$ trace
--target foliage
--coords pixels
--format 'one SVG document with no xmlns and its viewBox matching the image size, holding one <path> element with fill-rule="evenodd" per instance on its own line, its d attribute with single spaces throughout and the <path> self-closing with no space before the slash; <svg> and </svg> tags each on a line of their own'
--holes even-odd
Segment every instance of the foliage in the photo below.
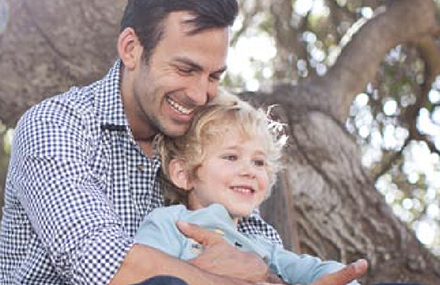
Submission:
<svg viewBox="0 0 440 285">
<path fill-rule="evenodd" d="M 440 195 L 440 78 L 427 88 L 426 67 L 417 50 L 412 45 L 401 45 L 391 50 L 383 61 L 374 82 L 370 82 L 365 90 L 357 96 L 353 104 L 350 116 L 346 123 L 347 130 L 354 135 L 363 152 L 363 164 L 369 170 L 378 190 L 383 194 L 398 216 L 417 232 L 419 239 L 433 249 L 440 248 L 440 209 L 437 201 Z M 230 58 L 230 71 L 226 78 L 225 83 L 230 86 L 239 86 L 246 90 L 268 89 L 279 83 L 296 81 L 309 76 L 322 76 L 335 61 L 341 48 L 354 32 L 367 20 L 373 16 L 381 1 L 356 0 L 352 1 L 338 0 L 325 0 L 265 1 L 242 1 L 242 23 L 234 27 L 235 35 L 234 45 Z M 242 59 L 239 65 L 234 65 L 238 58 Z M 243 63 L 243 58 L 247 58 L 247 63 Z M 292 37 L 286 36 L 286 30 Z"/>
</svg>

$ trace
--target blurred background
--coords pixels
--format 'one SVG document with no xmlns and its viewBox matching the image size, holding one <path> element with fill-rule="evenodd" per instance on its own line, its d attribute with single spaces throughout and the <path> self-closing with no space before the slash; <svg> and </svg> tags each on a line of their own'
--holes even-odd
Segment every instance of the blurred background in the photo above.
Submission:
<svg viewBox="0 0 440 285">
<path fill-rule="evenodd" d="M 364 91 L 356 96 L 345 124 L 347 130 L 352 134 L 362 151 L 362 163 L 377 187 L 397 216 L 416 232 L 417 238 L 435 254 L 440 256 L 440 206 L 440 77 L 434 78 L 426 91 L 427 67 L 418 50 L 411 44 L 394 46 L 383 60 L 374 80 L 368 83 Z M 233 29 L 232 48 L 229 55 L 228 68 L 223 84 L 237 91 L 252 91 L 261 90 L 269 92 L 274 84 L 295 82 L 313 76 L 324 76 L 352 35 L 379 11 L 385 1 L 361 0 L 276 0 L 269 1 L 247 0 L 240 1 L 241 13 Z M 4 119 L 0 113 L 0 167 L 0 204 L 2 204 L 4 184 L 14 131 L 15 120 Z M 0 0 L 0 61 L 7 60 L 2 44 L 14 15 L 12 5 L 5 0 Z M 39 102 L 40 98 L 28 98 L 29 105 Z M 0 105 L 5 103 L 4 94 L 0 93 Z M 440 1 L 436 0 L 436 15 L 439 11 Z M 106 68 L 97 72 L 96 78 L 105 72 Z M 38 10 L 37 16 L 42 16 L 42 12 Z M 8 84 L 23 84 L 17 81 Z"/>
</svg>

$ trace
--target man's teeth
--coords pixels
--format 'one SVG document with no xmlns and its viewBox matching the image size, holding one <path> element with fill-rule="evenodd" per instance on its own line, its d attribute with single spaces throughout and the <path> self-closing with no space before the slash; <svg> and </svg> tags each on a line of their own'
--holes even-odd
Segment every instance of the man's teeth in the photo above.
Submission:
<svg viewBox="0 0 440 285">
<path fill-rule="evenodd" d="M 173 109 L 180 113 L 188 115 L 189 114 L 193 111 L 191 110 L 186 108 L 177 103 L 169 98 L 167 98 L 167 101 Z"/>
</svg>

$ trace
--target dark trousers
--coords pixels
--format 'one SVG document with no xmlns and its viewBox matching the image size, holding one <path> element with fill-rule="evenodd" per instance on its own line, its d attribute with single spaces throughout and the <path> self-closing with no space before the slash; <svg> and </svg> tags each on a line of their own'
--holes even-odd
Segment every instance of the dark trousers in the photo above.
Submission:
<svg viewBox="0 0 440 285">
<path fill-rule="evenodd" d="M 188 285 L 186 282 L 179 278 L 170 276 L 158 276 L 151 278 L 139 283 L 132 285 Z M 422 285 L 424 284 L 408 283 L 378 283 L 374 285 Z"/>
<path fill-rule="evenodd" d="M 377 283 L 375 284 L 373 285 L 422 285 L 424 284 L 416 283 Z"/>
<path fill-rule="evenodd" d="M 155 276 L 157 277 L 150 278 L 146 280 L 136 284 L 132 284 L 135 285 L 188 285 L 186 282 L 179 278 L 170 276 Z"/>
</svg>

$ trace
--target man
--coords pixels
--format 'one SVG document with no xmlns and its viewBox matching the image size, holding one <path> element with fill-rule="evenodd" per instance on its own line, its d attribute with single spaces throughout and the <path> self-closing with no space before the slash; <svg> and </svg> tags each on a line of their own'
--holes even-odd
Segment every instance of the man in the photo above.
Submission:
<svg viewBox="0 0 440 285">
<path fill-rule="evenodd" d="M 104 79 L 82 88 L 76 88 L 38 104 L 24 115 L 16 129 L 5 193 L 5 204 L 0 239 L 0 284 L 132 284 L 157 275 L 177 276 L 190 284 L 249 284 L 266 280 L 271 275 L 264 263 L 255 256 L 237 251 L 211 233 L 186 225 L 181 225 L 182 231 L 205 246 L 205 253 L 190 263 L 179 261 L 151 248 L 133 243 L 133 236 L 143 215 L 164 204 L 156 177 L 160 163 L 153 150 L 153 141 L 156 134 L 161 132 L 169 136 L 179 136 L 185 132 L 195 113 L 216 95 L 219 80 L 226 69 L 229 29 L 238 13 L 236 0 L 130 0 L 125 10 L 117 46 L 119 59 Z M 255 215 L 242 224 L 242 230 L 262 234 L 274 242 L 280 241 L 276 232 Z M 351 270 L 348 278 L 356 277 L 356 270 Z"/>
</svg>

